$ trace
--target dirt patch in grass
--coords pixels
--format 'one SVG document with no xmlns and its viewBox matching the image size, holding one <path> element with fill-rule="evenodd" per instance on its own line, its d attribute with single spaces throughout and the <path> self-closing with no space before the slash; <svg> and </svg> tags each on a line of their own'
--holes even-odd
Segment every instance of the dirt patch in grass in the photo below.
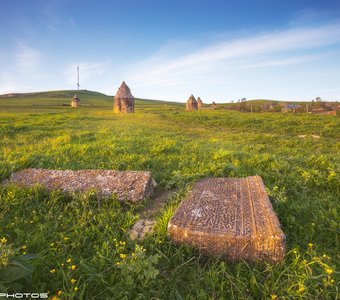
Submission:
<svg viewBox="0 0 340 300">
<path fill-rule="evenodd" d="M 175 193 L 177 191 L 176 189 L 172 189 L 168 190 L 161 187 L 157 187 L 153 195 L 152 199 L 148 201 L 146 206 L 144 210 L 141 213 L 141 218 L 146 219 L 154 219 L 157 214 L 164 208 L 167 202 L 171 195 Z"/>
</svg>

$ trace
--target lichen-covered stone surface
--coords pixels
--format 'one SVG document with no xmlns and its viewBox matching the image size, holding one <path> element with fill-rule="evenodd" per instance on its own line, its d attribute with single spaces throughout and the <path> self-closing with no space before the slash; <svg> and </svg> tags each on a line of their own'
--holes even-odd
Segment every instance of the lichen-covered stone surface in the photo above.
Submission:
<svg viewBox="0 0 340 300">
<path fill-rule="evenodd" d="M 144 240 L 145 236 L 150 233 L 151 233 L 154 227 L 156 222 L 154 221 L 142 219 L 140 220 L 138 220 L 130 230 L 129 232 L 129 236 L 131 240 L 137 240 L 139 241 Z"/>
<path fill-rule="evenodd" d="M 80 170 L 76 171 L 68 170 L 25 169 L 12 174 L 8 182 L 28 187 L 40 185 L 50 190 L 58 189 L 64 192 L 85 192 L 94 189 L 99 197 L 107 197 L 114 195 L 121 201 L 137 202 L 152 195 L 156 184 L 152 177 L 151 172 L 145 171 L 125 171 L 103 170 Z"/>
<path fill-rule="evenodd" d="M 168 232 L 172 240 L 178 243 L 184 243 L 196 247 L 209 254 L 224 256 L 227 260 L 234 261 L 238 260 L 280 262 L 284 259 L 285 251 L 285 237 L 267 194 L 261 177 L 257 176 L 243 178 L 214 178 L 204 179 L 196 183 L 187 197 L 183 200 L 178 209 L 168 224 Z"/>
</svg>

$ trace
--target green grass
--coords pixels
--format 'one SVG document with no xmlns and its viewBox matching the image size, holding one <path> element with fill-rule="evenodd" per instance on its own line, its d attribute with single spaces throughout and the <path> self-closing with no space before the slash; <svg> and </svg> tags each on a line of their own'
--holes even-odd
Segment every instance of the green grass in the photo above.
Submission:
<svg viewBox="0 0 340 300">
<path fill-rule="evenodd" d="M 77 94 L 82 101 L 79 110 L 61 104 L 71 102 L 62 95 L 73 95 L 75 91 L 63 92 L 59 91 L 25 97 L 0 98 L 0 179 L 7 179 L 13 171 L 31 167 L 62 169 L 85 169 L 150 170 L 162 188 L 177 188 L 177 192 L 168 200 L 167 205 L 158 215 L 155 234 L 140 243 L 129 240 L 127 231 L 139 217 L 145 203 L 137 206 L 120 204 L 114 199 L 106 199 L 99 209 L 94 195 L 63 195 L 58 192 L 49 193 L 38 188 L 26 189 L 10 186 L 0 189 L 0 237 L 2 241 L 0 261 L 2 269 L 16 258 L 27 259 L 34 269 L 15 281 L 26 292 L 48 292 L 52 296 L 61 291 L 60 299 L 274 299 L 338 299 L 339 265 L 340 134 L 340 122 L 337 116 L 313 116 L 305 114 L 246 114 L 230 111 L 218 111 L 184 112 L 184 105 L 158 101 L 136 100 L 136 114 L 126 115 L 113 115 L 112 98 L 98 93 L 82 91 Z M 216 258 L 206 257 L 197 250 L 172 244 L 166 234 L 167 223 L 192 183 L 201 178 L 216 176 L 244 177 L 256 174 L 262 176 L 277 214 L 287 238 L 287 254 L 283 265 L 238 263 L 230 264 Z M 0 273 L 0 289 L 20 287 L 4 281 Z"/>
</svg>

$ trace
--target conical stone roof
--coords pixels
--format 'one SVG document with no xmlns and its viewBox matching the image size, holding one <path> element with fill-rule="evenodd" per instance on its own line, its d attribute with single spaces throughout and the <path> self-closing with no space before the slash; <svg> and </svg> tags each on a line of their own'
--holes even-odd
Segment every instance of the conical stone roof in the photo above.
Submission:
<svg viewBox="0 0 340 300">
<path fill-rule="evenodd" d="M 77 97 L 76 93 L 72 99 L 74 101 L 79 101 L 81 100 Z"/>
<path fill-rule="evenodd" d="M 115 99 L 129 99 L 134 98 L 129 88 L 124 81 L 123 81 L 117 92 L 115 96 Z"/>
<path fill-rule="evenodd" d="M 197 105 L 197 101 L 193 95 L 191 95 L 188 100 L 187 103 L 190 104 L 195 104 L 196 103 Z"/>
</svg>

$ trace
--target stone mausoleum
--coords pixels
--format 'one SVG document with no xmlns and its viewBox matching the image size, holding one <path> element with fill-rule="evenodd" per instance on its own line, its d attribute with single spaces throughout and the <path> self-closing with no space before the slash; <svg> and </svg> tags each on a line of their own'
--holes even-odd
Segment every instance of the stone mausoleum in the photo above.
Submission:
<svg viewBox="0 0 340 300">
<path fill-rule="evenodd" d="M 134 97 L 131 93 L 131 92 L 129 88 L 124 81 L 123 81 L 116 94 L 114 98 L 114 112 L 117 113 L 134 113 Z"/>
<path fill-rule="evenodd" d="M 193 95 L 191 95 L 186 104 L 186 110 L 189 111 L 196 110 L 198 109 L 198 105 L 197 101 Z"/>
<path fill-rule="evenodd" d="M 71 107 L 73 108 L 77 108 L 80 104 L 80 99 L 76 96 L 78 95 L 74 95 L 74 96 L 71 101 Z"/>
<path fill-rule="evenodd" d="M 203 103 L 200 97 L 198 97 L 197 100 L 197 105 L 199 111 L 202 107 Z"/>
</svg>

